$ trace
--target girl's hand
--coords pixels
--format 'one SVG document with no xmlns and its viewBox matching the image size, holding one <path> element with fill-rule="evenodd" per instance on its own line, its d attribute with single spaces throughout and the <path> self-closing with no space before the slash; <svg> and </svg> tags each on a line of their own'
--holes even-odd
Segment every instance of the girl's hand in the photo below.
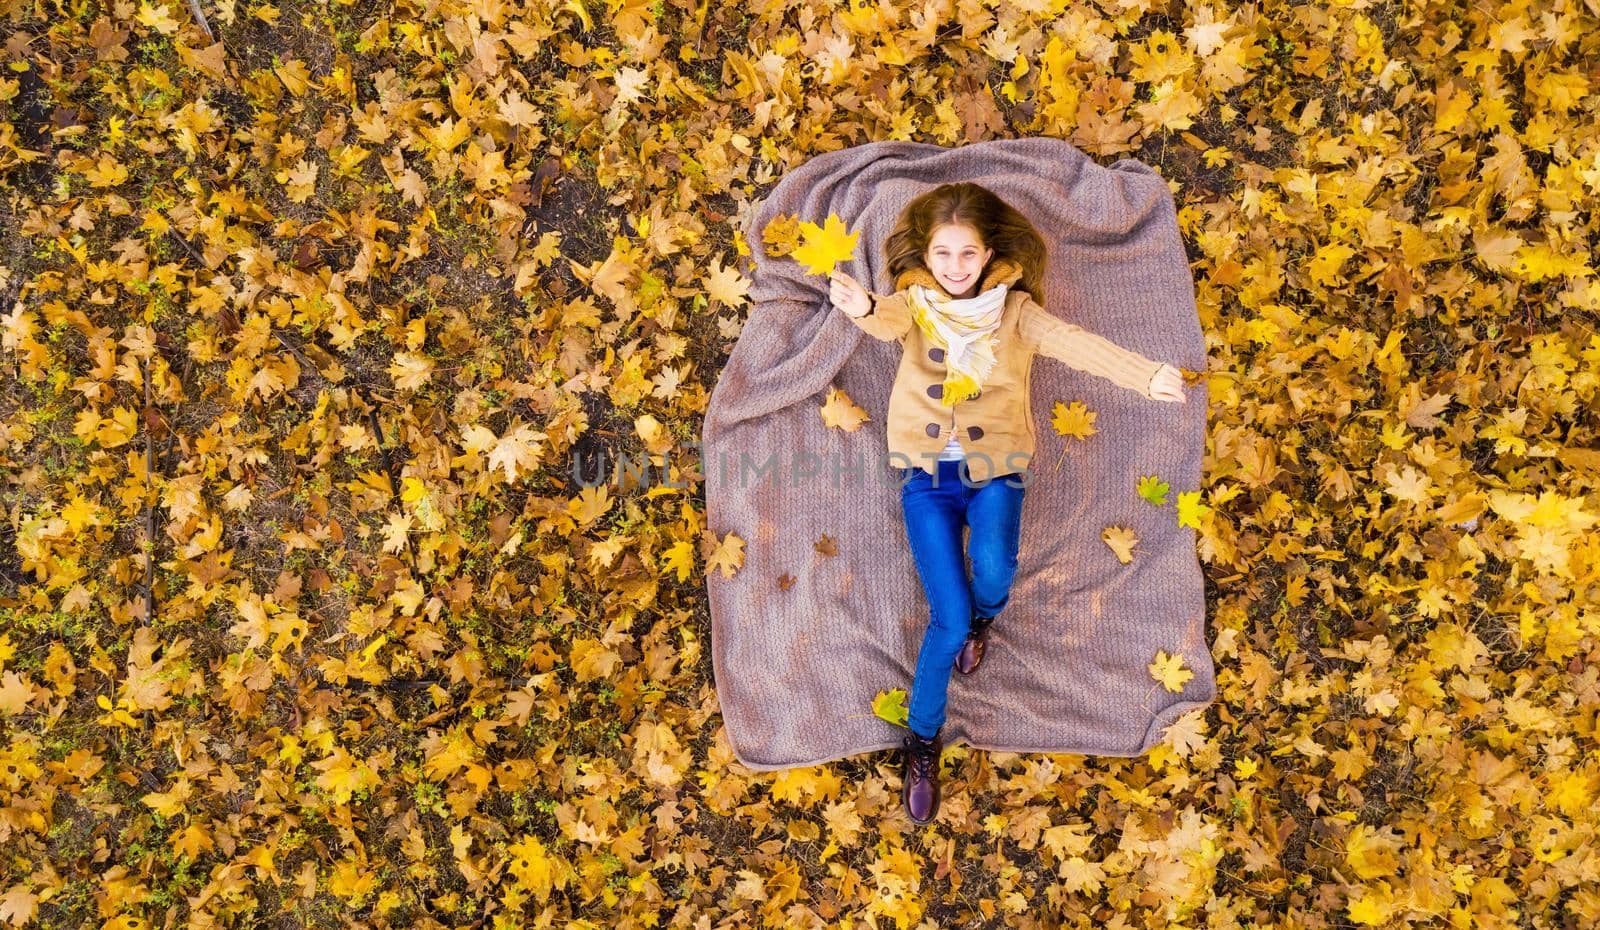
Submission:
<svg viewBox="0 0 1600 930">
<path fill-rule="evenodd" d="M 871 310 L 871 302 L 866 290 L 849 275 L 836 269 L 830 276 L 830 300 L 835 307 L 852 317 L 862 317 Z"/>
<path fill-rule="evenodd" d="M 1156 400 L 1187 403 L 1187 397 L 1183 389 L 1182 375 L 1179 370 L 1168 364 L 1162 364 L 1152 378 L 1150 385 L 1150 394 Z"/>
</svg>

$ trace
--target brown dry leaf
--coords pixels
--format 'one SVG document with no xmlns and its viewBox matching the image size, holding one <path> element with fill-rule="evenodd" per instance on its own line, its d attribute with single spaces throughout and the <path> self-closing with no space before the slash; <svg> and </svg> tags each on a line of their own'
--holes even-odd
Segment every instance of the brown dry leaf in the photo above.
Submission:
<svg viewBox="0 0 1600 930">
<path fill-rule="evenodd" d="M 864 409 L 856 405 L 842 389 L 830 387 L 826 396 L 826 400 L 820 411 L 823 421 L 827 427 L 841 429 L 848 432 L 854 432 L 860 428 L 863 423 L 868 422 L 870 418 Z"/>
<path fill-rule="evenodd" d="M 1134 530 L 1128 527 L 1108 526 L 1102 530 L 1101 539 L 1111 549 L 1122 564 L 1127 564 L 1132 561 L 1134 547 L 1140 542 Z"/>
</svg>

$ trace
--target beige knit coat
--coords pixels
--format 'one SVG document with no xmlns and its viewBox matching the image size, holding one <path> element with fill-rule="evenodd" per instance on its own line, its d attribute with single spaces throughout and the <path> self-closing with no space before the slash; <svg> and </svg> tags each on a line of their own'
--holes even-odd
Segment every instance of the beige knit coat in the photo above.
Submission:
<svg viewBox="0 0 1600 930">
<path fill-rule="evenodd" d="M 1019 473 L 1026 469 L 1036 450 L 1036 429 L 1031 412 L 1031 374 L 1034 358 L 1040 354 L 1153 399 L 1148 386 L 1162 364 L 1052 315 L 1037 304 L 1025 290 L 1009 289 L 996 337 L 994 367 L 976 395 L 947 407 L 941 401 L 946 370 L 944 352 L 914 323 L 906 296 L 908 287 L 917 283 L 951 296 L 926 268 L 911 268 L 898 275 L 894 295 L 871 295 L 871 309 L 860 316 L 844 314 L 866 333 L 880 340 L 901 342 L 903 350 L 890 397 L 887 431 L 890 464 L 933 472 L 937 457 L 954 435 L 967 455 L 967 470 L 973 481 Z M 986 267 L 977 294 L 1003 283 L 1011 286 L 1022 277 L 1023 268 L 1010 258 L 996 257 Z"/>
</svg>

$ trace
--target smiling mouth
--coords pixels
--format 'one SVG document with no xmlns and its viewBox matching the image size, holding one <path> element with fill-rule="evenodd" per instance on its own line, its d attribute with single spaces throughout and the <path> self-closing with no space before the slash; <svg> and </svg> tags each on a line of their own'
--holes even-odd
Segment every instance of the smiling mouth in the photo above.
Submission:
<svg viewBox="0 0 1600 930">
<path fill-rule="evenodd" d="M 964 276 L 958 277 L 951 276 L 947 279 L 958 283 L 966 280 L 968 276 Z"/>
</svg>

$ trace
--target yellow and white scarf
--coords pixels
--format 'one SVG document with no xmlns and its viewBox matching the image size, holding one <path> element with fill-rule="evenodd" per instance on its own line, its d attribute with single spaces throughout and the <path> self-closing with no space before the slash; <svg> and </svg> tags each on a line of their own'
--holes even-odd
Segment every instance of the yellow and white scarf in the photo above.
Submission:
<svg viewBox="0 0 1600 930">
<path fill-rule="evenodd" d="M 1003 315 L 1008 285 L 1001 283 L 970 298 L 956 300 L 940 290 L 916 284 L 908 287 L 908 302 L 915 322 L 933 343 L 945 349 L 946 375 L 941 399 L 943 405 L 950 406 L 977 393 L 996 363 L 994 335 Z"/>
</svg>

